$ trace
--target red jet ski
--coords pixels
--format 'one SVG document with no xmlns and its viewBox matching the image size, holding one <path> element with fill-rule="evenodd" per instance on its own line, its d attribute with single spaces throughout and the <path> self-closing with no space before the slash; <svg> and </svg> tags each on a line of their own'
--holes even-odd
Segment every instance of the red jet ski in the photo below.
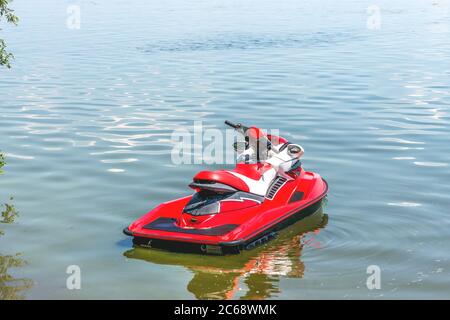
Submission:
<svg viewBox="0 0 450 320">
<path fill-rule="evenodd" d="M 196 191 L 193 195 L 167 202 L 161 204 L 123 230 L 125 234 L 133 237 L 133 243 L 139 246 L 172 250 L 214 254 L 238 253 L 245 249 L 251 249 L 276 237 L 278 231 L 315 212 L 320 208 L 322 200 L 327 194 L 328 186 L 325 180 L 317 173 L 305 171 L 301 165 L 300 158 L 304 152 L 303 147 L 292 143 L 281 137 L 267 134 L 255 127 L 249 127 L 224 121 L 239 133 L 243 140 L 234 143 L 234 147 L 238 154 L 237 166 L 232 170 L 201 171 L 194 176 L 193 181 L 189 186 Z"/>
</svg>

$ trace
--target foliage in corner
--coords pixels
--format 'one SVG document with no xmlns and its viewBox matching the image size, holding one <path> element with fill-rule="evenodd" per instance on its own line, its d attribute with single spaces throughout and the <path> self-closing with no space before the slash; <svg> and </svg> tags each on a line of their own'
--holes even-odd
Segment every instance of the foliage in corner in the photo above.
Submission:
<svg viewBox="0 0 450 320">
<path fill-rule="evenodd" d="M 14 10 L 13 10 L 8 7 L 9 3 L 13 0 L 0 0 L 0 21 L 1 23 L 3 17 L 5 18 L 7 23 L 11 23 L 15 25 L 17 25 L 19 18 L 14 14 Z M 14 57 L 12 53 L 6 51 L 6 44 L 4 40 L 0 38 L 0 66 L 6 66 L 7 68 L 11 68 L 10 62 Z"/>
<path fill-rule="evenodd" d="M 6 164 L 4 155 L 0 152 L 0 174 L 2 174 L 3 173 L 2 168 L 5 164 Z"/>
<path fill-rule="evenodd" d="M 0 224 L 1 223 L 10 224 L 14 222 L 15 218 L 19 215 L 18 212 L 13 204 L 6 203 L 2 206 L 4 206 L 4 208 L 1 212 Z M 4 233 L 1 229 L 0 231 L 0 235 L 3 235 Z M 14 200 L 12 199 L 14 198 L 10 198 L 10 201 Z"/>
<path fill-rule="evenodd" d="M 6 255 L 0 254 L 0 301 L 5 300 L 11 300 L 24 299 L 24 292 L 32 287 L 34 283 L 31 279 L 25 278 L 16 278 L 11 274 L 9 269 L 26 266 L 27 262 L 21 258 L 21 254 L 19 253 Z M 18 214 L 18 213 L 13 204 L 4 204 L 5 209 L 1 211 L 0 223 L 13 223 Z M 0 229 L 0 236 L 5 234 Z M 10 197 L 10 201 L 14 200 Z"/>
</svg>

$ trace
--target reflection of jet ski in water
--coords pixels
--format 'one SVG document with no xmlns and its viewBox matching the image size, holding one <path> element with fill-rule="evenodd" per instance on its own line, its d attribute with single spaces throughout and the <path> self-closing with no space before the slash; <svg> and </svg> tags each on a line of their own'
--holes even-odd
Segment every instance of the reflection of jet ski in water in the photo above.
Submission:
<svg viewBox="0 0 450 320">
<path fill-rule="evenodd" d="M 174 266 L 183 266 L 192 271 L 193 277 L 187 286 L 187 290 L 195 295 L 196 299 L 266 299 L 279 292 L 278 282 L 281 277 L 296 278 L 303 278 L 305 267 L 300 258 L 305 242 L 303 238 L 305 233 L 313 231 L 317 233 L 327 225 L 328 217 L 320 208 L 315 213 L 283 230 L 277 238 L 270 242 L 251 251 L 245 251 L 238 255 L 229 256 L 225 259 L 221 257 L 169 252 L 154 249 L 150 250 L 136 247 L 123 253 L 127 258 L 139 259 L 158 264 Z M 240 290 L 239 286 L 243 286 L 245 290 Z"/>
<path fill-rule="evenodd" d="M 226 121 L 226 124 L 232 127 L 246 139 L 239 143 L 235 143 L 235 148 L 238 152 L 238 162 L 234 170 L 201 171 L 197 173 L 189 186 L 196 191 L 193 195 L 164 203 L 160 205 L 124 229 L 125 234 L 132 236 L 135 245 L 215 254 L 238 253 L 244 249 L 251 249 L 274 238 L 278 231 L 313 213 L 320 207 L 322 200 L 327 194 L 328 186 L 318 173 L 305 171 L 301 166 L 300 159 L 304 152 L 303 147 L 291 143 L 281 137 L 266 134 L 256 127 L 248 127 Z"/>
</svg>

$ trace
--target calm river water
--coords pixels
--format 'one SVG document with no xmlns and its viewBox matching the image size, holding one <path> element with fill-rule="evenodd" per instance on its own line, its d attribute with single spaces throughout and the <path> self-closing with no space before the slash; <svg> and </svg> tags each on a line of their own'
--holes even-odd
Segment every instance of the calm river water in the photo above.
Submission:
<svg viewBox="0 0 450 320">
<path fill-rule="evenodd" d="M 13 7 L 22 20 L 17 27 L 3 25 L 0 33 L 15 56 L 12 69 L 0 68 L 0 150 L 5 154 L 7 163 L 0 178 L 0 203 L 12 204 L 19 214 L 12 223 L 0 224 L 0 290 L 2 298 L 135 298 L 139 299 L 254 298 L 318 299 L 323 298 L 450 298 L 450 62 L 450 20 L 449 1 L 268 1 L 264 0 L 232 1 L 43 0 L 37 1 L 14 0 Z M 325 208 L 286 231 L 270 244 L 238 256 L 208 257 L 132 248 L 131 240 L 122 234 L 122 228 L 161 202 L 191 193 L 187 185 L 194 174 L 205 167 L 218 168 L 222 165 L 176 165 L 171 162 L 172 132 L 178 128 L 191 129 L 195 121 L 202 121 L 204 127 L 222 129 L 224 119 L 280 130 L 281 135 L 305 147 L 304 168 L 321 173 L 331 185 Z M 67 266 L 79 265 L 82 276 L 82 290 L 66 289 Z M 381 290 L 367 290 L 367 267 L 373 265 L 381 267 Z M 79 9 L 80 29 L 71 17 Z"/>
</svg>

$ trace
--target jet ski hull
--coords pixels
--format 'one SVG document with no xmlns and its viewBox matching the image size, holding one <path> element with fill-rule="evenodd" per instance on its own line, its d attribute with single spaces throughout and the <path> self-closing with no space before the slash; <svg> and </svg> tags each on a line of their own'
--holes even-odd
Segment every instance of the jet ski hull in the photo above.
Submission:
<svg viewBox="0 0 450 320">
<path fill-rule="evenodd" d="M 184 251 L 208 254 L 234 254 L 246 249 L 251 249 L 273 239 L 280 230 L 314 213 L 319 209 L 328 190 L 328 183 L 316 173 L 305 172 L 302 168 L 297 178 L 286 182 L 268 200 L 267 196 L 259 203 L 254 199 L 249 199 L 243 196 L 239 199 L 232 199 L 227 205 L 237 206 L 226 211 L 204 216 L 198 216 L 187 214 L 183 211 L 188 203 L 192 200 L 191 196 L 164 203 L 160 205 L 124 229 L 125 234 L 133 237 L 133 243 L 138 246 L 178 251 Z"/>
</svg>

